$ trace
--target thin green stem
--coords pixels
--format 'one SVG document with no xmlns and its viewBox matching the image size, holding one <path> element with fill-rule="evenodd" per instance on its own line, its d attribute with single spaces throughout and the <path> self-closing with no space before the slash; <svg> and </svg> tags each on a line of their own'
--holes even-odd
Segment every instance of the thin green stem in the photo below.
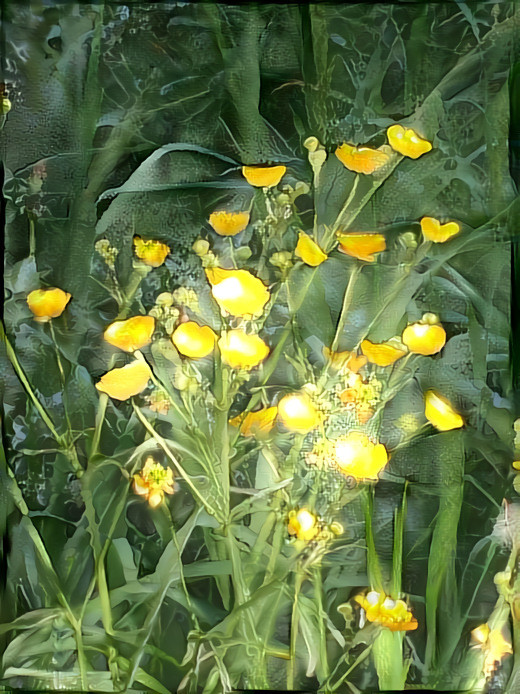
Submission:
<svg viewBox="0 0 520 694">
<path fill-rule="evenodd" d="M 290 658 L 288 663 L 287 680 L 287 690 L 294 690 L 297 641 L 299 625 L 299 606 L 298 604 L 301 587 L 304 581 L 305 577 L 303 572 L 301 566 L 298 566 L 295 577 L 294 595 L 291 619 L 290 644 Z"/>
</svg>

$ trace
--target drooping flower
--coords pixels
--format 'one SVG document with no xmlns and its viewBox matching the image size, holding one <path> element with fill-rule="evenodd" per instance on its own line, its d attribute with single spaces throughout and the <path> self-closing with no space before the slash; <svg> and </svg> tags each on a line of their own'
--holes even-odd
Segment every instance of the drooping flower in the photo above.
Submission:
<svg viewBox="0 0 520 694">
<path fill-rule="evenodd" d="M 253 437 L 262 438 L 271 432 L 275 424 L 277 413 L 277 407 L 274 406 L 261 409 L 257 411 L 244 414 L 240 414 L 228 421 L 231 425 L 239 428 L 241 434 L 245 437 Z"/>
<path fill-rule="evenodd" d="M 306 234 L 300 231 L 298 241 L 295 250 L 295 254 L 306 264 L 312 267 L 316 267 L 325 261 L 328 257 L 314 240 Z"/>
<path fill-rule="evenodd" d="M 261 280 L 247 270 L 230 270 L 219 268 L 206 268 L 206 275 L 212 287 L 212 294 L 222 310 L 234 316 L 240 317 L 260 314 L 270 297 L 269 290 Z"/>
<path fill-rule="evenodd" d="M 287 394 L 280 401 L 278 405 L 278 417 L 284 426 L 290 431 L 303 434 L 307 433 L 318 426 L 321 420 L 321 415 L 309 395 L 303 392 Z"/>
<path fill-rule="evenodd" d="M 179 352 L 185 356 L 194 359 L 202 358 L 210 354 L 214 349 L 217 338 L 216 334 L 209 325 L 199 326 L 195 321 L 187 321 L 179 325 L 175 330 L 171 336 L 171 340 Z"/>
<path fill-rule="evenodd" d="M 337 148 L 335 152 L 336 156 L 345 167 L 353 172 L 365 174 L 371 174 L 377 171 L 386 165 L 390 158 L 389 154 L 383 150 L 379 149 L 374 149 L 363 146 L 356 146 L 349 143 L 344 143 Z"/>
<path fill-rule="evenodd" d="M 477 646 L 481 648 L 485 655 L 483 667 L 483 672 L 486 678 L 491 676 L 504 657 L 509 654 L 513 654 L 512 644 L 504 636 L 501 629 L 491 629 L 487 623 L 472 630 L 471 635 L 473 640 Z"/>
<path fill-rule="evenodd" d="M 317 516 L 306 508 L 302 508 L 298 510 L 294 510 L 290 511 L 287 525 L 289 534 L 296 537 L 299 540 L 305 541 L 307 542 L 312 540 L 320 533 L 320 525 Z"/>
<path fill-rule="evenodd" d="M 216 233 L 222 236 L 233 236 L 239 233 L 245 229 L 249 223 L 250 217 L 249 213 L 245 211 L 237 212 L 231 212 L 220 210 L 212 213 L 209 218 L 209 223 Z"/>
<path fill-rule="evenodd" d="M 286 172 L 286 168 L 283 164 L 278 166 L 266 167 L 246 166 L 242 167 L 242 174 L 250 185 L 257 187 L 261 187 L 268 188 L 276 186 L 279 183 Z"/>
<path fill-rule="evenodd" d="M 461 229 L 459 224 L 455 222 L 449 222 L 442 224 L 437 219 L 430 217 L 423 217 L 420 221 L 421 229 L 425 238 L 435 243 L 444 243 L 459 233 Z"/>
<path fill-rule="evenodd" d="M 164 263 L 166 258 L 171 251 L 169 246 L 160 241 L 149 239 L 147 240 L 143 239 L 139 236 L 134 236 L 133 240 L 134 248 L 137 257 L 146 265 L 153 267 L 159 267 Z"/>
<path fill-rule="evenodd" d="M 259 365 L 269 355 L 269 348 L 265 342 L 256 334 L 248 334 L 244 331 L 240 329 L 233 329 L 223 334 L 219 340 L 218 344 L 223 362 L 235 369 L 240 369 L 249 370 Z"/>
<path fill-rule="evenodd" d="M 98 390 L 107 394 L 112 398 L 123 401 L 142 392 L 146 387 L 152 375 L 150 368 L 144 359 L 136 359 L 131 363 L 119 368 L 115 368 L 104 374 L 96 385 Z"/>
<path fill-rule="evenodd" d="M 358 480 L 377 480 L 379 474 L 388 462 L 388 455 L 385 446 L 380 443 L 373 443 L 366 434 L 356 431 L 350 431 L 349 433 L 336 439 L 334 445 L 335 462 L 342 473 Z"/>
<path fill-rule="evenodd" d="M 356 595 L 354 599 L 364 611 L 367 621 L 379 624 L 393 631 L 407 631 L 417 629 L 418 624 L 407 604 L 404 600 L 399 599 L 395 600 L 381 592 L 375 591 L 370 591 L 366 594 Z"/>
<path fill-rule="evenodd" d="M 380 343 L 374 343 L 367 339 L 364 339 L 361 344 L 361 350 L 370 363 L 384 367 L 392 364 L 405 355 L 407 351 L 404 345 L 399 345 L 391 341 Z"/>
<path fill-rule="evenodd" d="M 425 403 L 425 416 L 431 424 L 441 431 L 447 431 L 460 428 L 464 425 L 464 421 L 462 417 L 452 406 L 448 399 L 437 393 L 432 390 L 430 390 L 425 393 L 424 399 Z"/>
<path fill-rule="evenodd" d="M 133 488 L 135 493 L 144 497 L 153 509 L 163 502 L 164 494 L 173 494 L 174 490 L 173 484 L 174 480 L 171 468 L 165 468 L 150 456 L 146 460 L 144 466 L 139 473 L 135 474 L 133 478 Z"/>
<path fill-rule="evenodd" d="M 155 319 L 151 316 L 135 316 L 126 320 L 116 321 L 109 325 L 106 329 L 103 335 L 106 342 L 127 352 L 132 352 L 148 345 L 151 341 L 155 326 Z"/>
<path fill-rule="evenodd" d="M 438 317 L 433 314 L 424 314 L 423 318 L 419 321 L 408 325 L 404 330 L 402 334 L 402 341 L 408 348 L 410 352 L 428 356 L 439 352 L 445 344 L 446 340 L 446 332 L 439 322 Z"/>
<path fill-rule="evenodd" d="M 386 249 L 386 241 L 384 235 L 377 233 L 354 232 L 346 233 L 338 233 L 339 251 L 360 260 L 368 262 L 375 262 L 374 254 L 382 252 Z"/>
<path fill-rule="evenodd" d="M 354 352 L 349 351 L 337 352 L 333 352 L 327 347 L 323 347 L 322 351 L 324 356 L 330 364 L 333 369 L 340 370 L 346 368 L 350 371 L 357 374 L 359 370 L 367 364 L 367 358 L 363 355 L 358 355 Z"/>
<path fill-rule="evenodd" d="M 59 288 L 44 288 L 31 291 L 27 297 L 27 303 L 29 308 L 34 315 L 36 321 L 41 322 L 47 322 L 53 318 L 59 317 L 62 314 L 72 295 Z"/>
<path fill-rule="evenodd" d="M 391 147 L 401 155 L 414 159 L 418 158 L 432 149 L 432 144 L 428 141 L 422 138 L 412 129 L 406 128 L 399 124 L 394 124 L 387 129 L 387 136 Z"/>
</svg>

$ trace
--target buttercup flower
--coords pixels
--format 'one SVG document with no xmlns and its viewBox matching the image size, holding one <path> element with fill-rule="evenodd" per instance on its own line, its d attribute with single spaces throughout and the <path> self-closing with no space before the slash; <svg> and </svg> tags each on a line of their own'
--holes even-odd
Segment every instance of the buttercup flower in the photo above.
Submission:
<svg viewBox="0 0 520 694">
<path fill-rule="evenodd" d="M 384 367 L 392 364 L 406 354 L 406 349 L 402 344 L 400 347 L 390 341 L 381 343 L 374 343 L 366 339 L 361 344 L 361 350 L 370 363 Z"/>
<path fill-rule="evenodd" d="M 389 161 L 390 157 L 388 153 L 379 149 L 372 149 L 368 147 L 360 146 L 356 146 L 348 143 L 344 143 L 335 150 L 336 156 L 345 167 L 353 172 L 365 174 L 371 174 L 382 168 Z"/>
<path fill-rule="evenodd" d="M 460 414 L 455 411 L 451 404 L 446 398 L 429 389 L 424 396 L 425 406 L 425 416 L 431 424 L 441 431 L 446 431 L 459 428 L 464 425 L 464 421 Z"/>
<path fill-rule="evenodd" d="M 318 266 L 325 261 L 328 257 L 313 239 L 304 233 L 300 231 L 298 243 L 295 249 L 295 254 L 302 259 L 304 263 L 312 267 Z"/>
<path fill-rule="evenodd" d="M 501 629 L 490 629 L 489 624 L 484 624 L 471 631 L 472 638 L 476 645 L 482 649 L 485 654 L 483 668 L 483 672 L 486 677 L 490 677 L 505 655 L 513 654 L 512 645 L 510 641 L 506 640 Z"/>
<path fill-rule="evenodd" d="M 342 233 L 338 234 L 339 247 L 339 251 L 355 258 L 368 262 L 375 262 L 374 254 L 382 252 L 386 249 L 386 241 L 384 235 L 376 233 L 352 232 L 350 233 Z"/>
<path fill-rule="evenodd" d="M 404 330 L 402 334 L 402 341 L 408 348 L 411 352 L 428 356 L 439 352 L 443 347 L 446 341 L 446 332 L 434 314 L 425 314 L 421 321 L 408 325 Z"/>
<path fill-rule="evenodd" d="M 246 166 L 242 167 L 242 174 L 250 185 L 257 187 L 263 187 L 268 188 L 276 186 L 279 183 L 286 172 L 286 167 L 282 165 L 267 167 L 258 167 Z"/>
<path fill-rule="evenodd" d="M 209 222 L 216 233 L 222 236 L 233 236 L 239 233 L 245 229 L 249 222 L 250 216 L 248 212 L 229 212 L 221 210 L 213 212 L 209 218 Z"/>
<path fill-rule="evenodd" d="M 229 420 L 231 425 L 239 428 L 241 434 L 245 437 L 257 437 L 261 438 L 268 434 L 274 427 L 277 414 L 277 407 L 268 407 L 254 412 L 250 412 L 245 415 L 241 414 Z"/>
<path fill-rule="evenodd" d="M 171 252 L 169 246 L 157 240 L 147 240 L 143 239 L 139 236 L 134 236 L 133 240 L 136 256 L 146 265 L 153 267 L 158 267 L 164 263 L 167 255 Z"/>
<path fill-rule="evenodd" d="M 287 429 L 291 431 L 303 434 L 307 433 L 318 426 L 321 420 L 320 413 L 309 396 L 305 393 L 292 393 L 283 397 L 278 404 L 278 416 L 280 420 Z"/>
<path fill-rule="evenodd" d="M 307 541 L 307 542 L 312 540 L 317 536 L 320 531 L 320 527 L 317 516 L 305 508 L 297 510 L 290 511 L 287 525 L 289 534 L 295 536 L 298 540 Z"/>
<path fill-rule="evenodd" d="M 155 326 L 155 319 L 151 316 L 135 316 L 126 320 L 116 321 L 108 326 L 103 335 L 104 339 L 110 344 L 127 352 L 132 352 L 148 345 L 151 341 Z"/>
<path fill-rule="evenodd" d="M 328 347 L 324 347 L 322 351 L 323 355 L 329 361 L 332 368 L 340 371 L 342 368 L 346 368 L 350 371 L 357 374 L 359 370 L 365 366 L 368 360 L 365 355 L 358 355 L 354 352 L 347 351 L 339 352 L 332 352 Z"/>
<path fill-rule="evenodd" d="M 400 124 L 391 125 L 387 130 L 387 136 L 391 147 L 396 151 L 402 155 L 414 159 L 418 158 L 432 149 L 432 144 L 428 141 L 422 138 L 413 130 L 408 128 L 406 129 Z"/>
<path fill-rule="evenodd" d="M 358 595 L 354 599 L 364 611 L 367 621 L 377 623 L 393 631 L 403 631 L 414 630 L 419 626 L 417 622 L 405 601 L 400 599 L 394 600 L 382 593 L 375 591 L 371 591 L 364 595 Z"/>
<path fill-rule="evenodd" d="M 219 339 L 218 344 L 223 362 L 235 369 L 242 369 L 249 370 L 257 366 L 266 358 L 269 353 L 269 348 L 263 340 L 258 335 L 254 334 L 249 335 L 240 329 L 235 329 L 227 332 Z"/>
<path fill-rule="evenodd" d="M 335 462 L 342 473 L 358 480 L 377 480 L 379 474 L 388 462 L 388 456 L 385 446 L 379 443 L 374 443 L 363 433 L 356 431 L 350 431 L 349 433 L 335 440 L 334 445 Z"/>
<path fill-rule="evenodd" d="M 70 294 L 58 288 L 47 288 L 45 289 L 38 289 L 30 292 L 27 298 L 27 303 L 31 311 L 34 315 L 37 322 L 46 322 L 61 315 L 71 298 Z"/>
<path fill-rule="evenodd" d="M 115 368 L 104 374 L 96 385 L 98 390 L 107 394 L 112 398 L 123 401 L 138 394 L 145 389 L 152 374 L 148 365 L 144 359 L 137 359 L 129 364 L 119 368 Z"/>
<path fill-rule="evenodd" d="M 208 325 L 200 326 L 193 321 L 188 321 L 180 324 L 172 334 L 171 339 L 176 348 L 181 354 L 190 358 L 196 359 L 204 357 L 210 354 L 214 349 L 217 338 L 216 334 Z"/>
<path fill-rule="evenodd" d="M 174 490 L 173 483 L 173 473 L 171 468 L 165 468 L 150 456 L 146 459 L 144 467 L 139 473 L 134 475 L 133 482 L 133 488 L 135 493 L 139 495 L 144 496 L 152 508 L 156 508 L 163 500 L 165 494 L 173 494 Z"/>
<path fill-rule="evenodd" d="M 206 268 L 206 275 L 212 287 L 212 294 L 222 310 L 234 316 L 251 316 L 261 313 L 270 296 L 269 290 L 262 281 L 247 270 L 230 270 L 218 268 Z"/>
<path fill-rule="evenodd" d="M 455 222 L 449 222 L 442 225 L 437 219 L 430 217 L 423 217 L 420 222 L 422 232 L 425 238 L 435 243 L 442 243 L 447 241 L 454 236 L 459 233 L 461 229 L 459 224 Z"/>
</svg>

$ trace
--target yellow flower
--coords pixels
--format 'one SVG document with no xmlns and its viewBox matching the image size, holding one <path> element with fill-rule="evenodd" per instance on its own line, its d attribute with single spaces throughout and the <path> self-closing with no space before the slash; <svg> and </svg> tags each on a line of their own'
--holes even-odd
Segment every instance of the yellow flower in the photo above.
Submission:
<svg viewBox="0 0 520 694">
<path fill-rule="evenodd" d="M 367 358 L 369 362 L 384 367 L 393 364 L 394 362 L 403 357 L 406 353 L 406 348 L 403 346 L 400 347 L 390 341 L 381 343 L 374 343 L 366 339 L 361 344 L 361 349 L 363 353 Z"/>
<path fill-rule="evenodd" d="M 379 382 L 373 376 L 369 381 L 364 381 L 360 375 L 352 372 L 348 374 L 346 381 L 347 388 L 339 393 L 339 398 L 342 403 L 355 411 L 356 417 L 361 424 L 365 424 L 374 414 L 374 408 L 380 399 L 380 392 L 381 388 Z M 332 463 L 337 464 L 335 451 L 332 451 Z"/>
<path fill-rule="evenodd" d="M 246 166 L 242 167 L 242 174 L 250 185 L 257 187 L 264 187 L 268 188 L 276 186 L 280 181 L 286 172 L 286 167 L 282 165 L 267 167 L 256 167 Z"/>
<path fill-rule="evenodd" d="M 250 216 L 248 212 L 229 212 L 223 210 L 213 212 L 209 218 L 209 222 L 216 233 L 222 236 L 233 236 L 239 233 L 245 229 L 249 222 Z"/>
<path fill-rule="evenodd" d="M 358 355 L 354 352 L 347 351 L 339 352 L 333 352 L 327 347 L 323 347 L 322 352 L 324 356 L 330 363 L 331 367 L 337 370 L 341 370 L 342 368 L 346 368 L 350 371 L 357 374 L 358 371 L 366 365 L 367 361 L 366 356 Z"/>
<path fill-rule="evenodd" d="M 262 281 L 247 270 L 230 270 L 218 268 L 206 268 L 206 275 L 212 287 L 212 294 L 222 310 L 236 317 L 260 314 L 270 297 L 269 290 Z"/>
<path fill-rule="evenodd" d="M 294 432 L 305 434 L 318 426 L 321 420 L 321 416 L 319 411 L 315 406 L 310 397 L 305 393 L 292 393 L 283 397 L 278 404 L 278 416 L 280 420 L 287 429 Z"/>
<path fill-rule="evenodd" d="M 149 316 L 135 316 L 126 320 L 120 321 L 116 321 L 109 325 L 105 331 L 103 337 L 108 343 L 125 351 L 130 352 L 140 349 L 150 343 L 155 327 L 155 321 L 153 317 Z"/>
<path fill-rule="evenodd" d="M 372 174 L 386 165 L 390 158 L 389 154 L 379 149 L 372 149 L 368 147 L 360 146 L 356 146 L 348 143 L 344 143 L 336 149 L 335 154 L 342 164 L 348 169 L 357 173 L 368 174 Z"/>
<path fill-rule="evenodd" d="M 27 298 L 27 303 L 31 311 L 34 315 L 37 322 L 46 322 L 61 315 L 70 299 L 72 295 L 58 288 L 48 288 L 46 289 L 38 289 L 30 292 Z"/>
<path fill-rule="evenodd" d="M 302 259 L 304 263 L 312 267 L 318 266 L 325 261 L 328 257 L 313 239 L 304 233 L 300 231 L 298 243 L 295 249 L 295 254 Z"/>
<path fill-rule="evenodd" d="M 437 317 L 432 314 L 426 314 L 421 321 L 408 325 L 404 330 L 402 334 L 402 341 L 408 348 L 413 353 L 424 355 L 431 355 L 439 352 L 445 344 L 446 340 L 446 333 L 443 327 L 438 322 Z"/>
<path fill-rule="evenodd" d="M 295 536 L 298 540 L 307 541 L 307 542 L 313 540 L 319 532 L 320 528 L 317 516 L 305 508 L 294 510 L 289 513 L 288 526 L 288 530 L 289 534 Z"/>
<path fill-rule="evenodd" d="M 420 221 L 422 233 L 426 239 L 436 243 L 442 243 L 447 241 L 454 236 L 459 233 L 461 229 L 459 224 L 455 222 L 449 222 L 442 225 L 437 219 L 430 217 L 423 217 Z"/>
<path fill-rule="evenodd" d="M 115 368 L 104 374 L 96 385 L 98 390 L 107 394 L 112 398 L 119 400 L 125 400 L 138 394 L 145 389 L 152 374 L 148 365 L 144 359 L 136 359 L 131 363 L 119 368 Z"/>
<path fill-rule="evenodd" d="M 358 480 L 377 480 L 379 474 L 388 462 L 388 456 L 385 446 L 379 443 L 375 444 L 363 433 L 356 431 L 351 431 L 346 435 L 335 440 L 334 450 L 336 462 L 341 472 Z"/>
<path fill-rule="evenodd" d="M 180 324 L 172 334 L 171 339 L 176 348 L 181 354 L 190 358 L 196 359 L 204 357 L 208 355 L 213 351 L 217 338 L 216 333 L 208 326 L 199 326 L 195 321 L 189 321 Z"/>
<path fill-rule="evenodd" d="M 218 342 L 223 362 L 235 369 L 241 369 L 248 370 L 257 366 L 266 358 L 269 353 L 269 348 L 263 340 L 258 335 L 254 334 L 249 335 L 240 329 L 233 329 L 222 335 Z"/>
<path fill-rule="evenodd" d="M 460 414 L 455 411 L 447 399 L 432 390 L 428 390 L 424 396 L 425 406 L 425 416 L 431 424 L 441 431 L 447 431 L 459 428 L 464 425 L 464 421 Z"/>
<path fill-rule="evenodd" d="M 133 488 L 135 493 L 144 497 L 149 503 L 152 508 L 156 508 L 163 500 L 165 493 L 169 494 L 173 494 L 174 490 L 173 483 L 173 473 L 171 468 L 165 468 L 150 456 L 146 459 L 145 464 L 141 471 L 133 476 Z"/>
<path fill-rule="evenodd" d="M 270 432 L 274 427 L 277 414 L 277 407 L 272 407 L 264 408 L 254 412 L 250 412 L 245 415 L 243 413 L 229 420 L 229 422 L 232 426 L 239 427 L 241 434 L 245 437 L 257 437 L 262 438 Z"/>
<path fill-rule="evenodd" d="M 471 634 L 473 639 L 480 648 L 484 651 L 485 655 L 483 670 L 485 676 L 490 677 L 505 655 L 513 654 L 512 646 L 511 642 L 505 639 L 501 629 L 490 629 L 489 624 L 484 624 L 472 630 Z"/>
<path fill-rule="evenodd" d="M 366 619 L 370 622 L 377 623 L 393 631 L 405 631 L 417 629 L 418 624 L 405 601 L 400 599 L 394 600 L 383 593 L 375 591 L 370 591 L 366 595 L 362 594 L 355 597 L 354 599 L 361 607 L 365 611 Z"/>
<path fill-rule="evenodd" d="M 135 252 L 138 258 L 146 265 L 153 267 L 158 267 L 164 263 L 167 256 L 170 252 L 170 247 L 158 240 L 147 240 L 143 239 L 139 236 L 134 236 L 133 240 Z"/>
<path fill-rule="evenodd" d="M 414 130 L 407 128 L 406 130 L 402 125 L 397 124 L 390 126 L 387 130 L 387 134 L 390 145 L 393 149 L 402 155 L 415 159 L 428 152 L 432 149 L 432 144 L 428 141 L 421 138 Z"/>
<path fill-rule="evenodd" d="M 339 251 L 348 255 L 367 262 L 375 262 L 374 254 L 382 252 L 386 249 L 386 241 L 384 235 L 377 233 L 351 232 L 346 234 L 342 233 L 338 234 L 339 246 Z"/>
</svg>

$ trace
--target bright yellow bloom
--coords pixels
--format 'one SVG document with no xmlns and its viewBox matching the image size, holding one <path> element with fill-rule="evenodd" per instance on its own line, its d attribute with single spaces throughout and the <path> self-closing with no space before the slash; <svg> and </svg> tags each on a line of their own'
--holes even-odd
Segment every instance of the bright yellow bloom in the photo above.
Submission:
<svg viewBox="0 0 520 694">
<path fill-rule="evenodd" d="M 402 155 L 414 159 L 418 158 L 432 149 L 432 144 L 428 141 L 421 138 L 414 130 L 407 128 L 406 130 L 402 125 L 397 124 L 390 126 L 387 130 L 387 136 L 391 147 L 396 151 Z"/>
<path fill-rule="evenodd" d="M 334 450 L 336 463 L 342 473 L 358 480 L 377 480 L 379 474 L 388 462 L 388 454 L 383 444 L 372 442 L 367 435 L 357 431 L 350 431 L 349 433 L 337 439 L 334 444 Z"/>
<path fill-rule="evenodd" d="M 249 370 L 259 365 L 269 355 L 269 348 L 263 340 L 256 334 L 248 334 L 240 329 L 233 329 L 222 335 L 218 342 L 219 347 L 223 362 L 235 369 L 240 369 Z"/>
<path fill-rule="evenodd" d="M 321 420 L 321 415 L 311 399 L 306 393 L 292 393 L 283 397 L 278 404 L 278 416 L 280 420 L 287 429 L 294 432 L 305 434 L 318 426 Z"/>
<path fill-rule="evenodd" d="M 437 219 L 430 217 L 423 217 L 420 221 L 422 233 L 426 239 L 436 243 L 442 243 L 447 241 L 454 236 L 459 233 L 461 229 L 459 224 L 455 222 L 449 222 L 442 225 Z"/>
<path fill-rule="evenodd" d="M 155 319 L 150 316 L 135 316 L 126 320 L 120 321 L 116 321 L 109 325 L 105 331 L 103 337 L 108 343 L 127 352 L 132 352 L 148 345 L 151 341 L 155 326 Z"/>
<path fill-rule="evenodd" d="M 72 295 L 58 288 L 47 288 L 45 289 L 38 289 L 30 292 L 27 298 L 27 303 L 31 311 L 34 315 L 37 322 L 46 322 L 61 315 L 70 299 Z"/>
<path fill-rule="evenodd" d="M 256 167 L 246 166 L 242 167 L 242 174 L 250 185 L 257 187 L 264 187 L 268 188 L 276 186 L 279 183 L 286 172 L 286 167 L 282 165 L 267 167 Z"/>
<path fill-rule="evenodd" d="M 350 371 L 357 374 L 358 371 L 365 366 L 368 360 L 364 355 L 358 355 L 354 352 L 347 351 L 339 352 L 333 352 L 327 347 L 323 347 L 322 351 L 324 356 L 330 363 L 332 368 L 339 370 L 345 367 Z"/>
<path fill-rule="evenodd" d="M 464 425 L 464 421 L 460 414 L 455 411 L 451 404 L 446 398 L 429 389 L 424 396 L 425 406 L 425 416 L 431 424 L 441 431 L 447 431 L 459 428 Z"/>
<path fill-rule="evenodd" d="M 485 654 L 483 668 L 483 672 L 486 677 L 490 677 L 505 655 L 513 654 L 512 646 L 511 642 L 505 639 L 501 629 L 490 629 L 489 624 L 484 624 L 472 630 L 471 634 L 472 638 Z"/>
<path fill-rule="evenodd" d="M 351 232 L 346 234 L 344 233 L 338 234 L 339 246 L 339 251 L 355 258 L 368 262 L 375 262 L 374 254 L 382 252 L 386 249 L 386 241 L 384 235 L 377 233 Z"/>
<path fill-rule="evenodd" d="M 195 321 L 187 321 L 179 325 L 173 333 L 171 339 L 178 351 L 183 355 L 193 359 L 203 358 L 211 353 L 214 349 L 217 338 L 216 333 L 208 326 L 199 326 Z"/>
<path fill-rule="evenodd" d="M 223 210 L 213 212 L 209 218 L 209 222 L 216 233 L 222 236 L 233 236 L 239 233 L 245 229 L 249 222 L 250 216 L 248 212 L 229 212 Z"/>
<path fill-rule="evenodd" d="M 229 422 L 232 426 L 239 427 L 241 434 L 245 437 L 256 437 L 261 438 L 270 433 L 274 426 L 277 414 L 277 407 L 272 407 L 264 408 L 254 412 L 250 412 L 245 415 L 243 413 L 229 420 Z"/>
<path fill-rule="evenodd" d="M 304 233 L 300 232 L 298 241 L 295 250 L 295 254 L 306 264 L 312 267 L 316 267 L 325 261 L 328 257 L 313 239 Z"/>
<path fill-rule="evenodd" d="M 171 252 L 169 246 L 157 240 L 147 240 L 143 239 L 139 236 L 134 236 L 133 240 L 136 256 L 146 265 L 153 267 L 158 267 L 164 263 L 167 255 Z"/>
<path fill-rule="evenodd" d="M 384 367 L 392 364 L 406 354 L 406 348 L 403 346 L 399 347 L 391 342 L 374 343 L 366 339 L 361 344 L 361 350 L 370 363 L 371 363 Z"/>
<path fill-rule="evenodd" d="M 518 471 L 520 471 L 520 460 L 517 460 L 512 463 L 513 468 Z"/>
<path fill-rule="evenodd" d="M 98 390 L 107 394 L 112 398 L 119 400 L 125 400 L 138 394 L 145 389 L 152 374 L 151 370 L 144 359 L 136 359 L 131 363 L 119 368 L 115 368 L 104 374 L 96 385 Z"/>
<path fill-rule="evenodd" d="M 230 270 L 219 268 L 206 268 L 206 275 L 212 287 L 212 294 L 222 310 L 234 316 L 240 317 L 260 314 L 270 297 L 269 290 L 262 281 L 247 270 Z"/>
<path fill-rule="evenodd" d="M 436 317 L 426 319 L 424 317 L 432 314 L 426 314 L 421 321 L 408 325 L 404 330 L 402 334 L 402 341 L 408 348 L 410 352 L 425 355 L 431 355 L 439 352 L 445 344 L 446 340 L 446 333 L 443 327 L 436 321 Z"/>
<path fill-rule="evenodd" d="M 165 493 L 169 494 L 173 494 L 174 490 L 173 483 L 173 473 L 171 468 L 165 468 L 160 464 L 156 462 L 150 455 L 146 460 L 144 466 L 140 472 L 133 477 L 133 488 L 135 493 L 144 497 L 149 503 L 152 508 L 156 508 L 163 500 Z"/>
<path fill-rule="evenodd" d="M 418 624 L 405 601 L 400 599 L 394 600 L 382 593 L 375 591 L 370 591 L 366 595 L 362 594 L 355 597 L 354 599 L 361 607 L 365 612 L 367 621 L 377 623 L 393 631 L 405 631 L 417 629 Z"/>
<path fill-rule="evenodd" d="M 357 173 L 368 174 L 372 174 L 386 165 L 390 158 L 389 154 L 379 149 L 372 149 L 368 147 L 360 146 L 356 146 L 348 143 L 344 143 L 336 149 L 335 154 L 342 164 L 348 169 Z"/>
<path fill-rule="evenodd" d="M 313 540 L 319 532 L 320 528 L 317 516 L 305 508 L 294 510 L 289 513 L 288 526 L 288 530 L 289 534 L 295 536 L 298 540 L 307 541 L 307 542 Z"/>
</svg>

